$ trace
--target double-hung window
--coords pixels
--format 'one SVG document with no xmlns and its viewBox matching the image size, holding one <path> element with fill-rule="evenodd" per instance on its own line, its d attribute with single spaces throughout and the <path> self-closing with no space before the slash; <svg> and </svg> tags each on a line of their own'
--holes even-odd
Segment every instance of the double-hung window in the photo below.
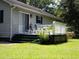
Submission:
<svg viewBox="0 0 79 59">
<path fill-rule="evenodd" d="M 42 24 L 43 18 L 40 16 L 36 16 L 36 23 L 38 24 Z"/>
</svg>

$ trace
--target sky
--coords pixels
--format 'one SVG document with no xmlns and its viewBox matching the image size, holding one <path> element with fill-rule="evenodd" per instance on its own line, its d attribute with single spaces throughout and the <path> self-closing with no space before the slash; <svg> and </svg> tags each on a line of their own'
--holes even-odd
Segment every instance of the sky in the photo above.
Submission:
<svg viewBox="0 0 79 59">
<path fill-rule="evenodd" d="M 51 0 L 53 1 L 58 5 L 59 5 L 61 0 Z M 54 7 L 55 9 L 56 5 L 54 5 L 50 4 L 49 7 Z"/>
<path fill-rule="evenodd" d="M 61 0 L 52 0 L 56 2 L 54 3 L 57 3 L 59 5 Z"/>
</svg>

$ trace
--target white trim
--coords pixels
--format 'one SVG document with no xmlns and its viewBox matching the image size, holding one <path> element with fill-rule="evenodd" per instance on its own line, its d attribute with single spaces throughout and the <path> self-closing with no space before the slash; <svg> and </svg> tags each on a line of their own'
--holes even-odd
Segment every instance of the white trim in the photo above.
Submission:
<svg viewBox="0 0 79 59">
<path fill-rule="evenodd" d="M 29 14 L 31 13 L 22 12 L 24 11 L 18 11 L 21 13 L 25 14 Z"/>
</svg>

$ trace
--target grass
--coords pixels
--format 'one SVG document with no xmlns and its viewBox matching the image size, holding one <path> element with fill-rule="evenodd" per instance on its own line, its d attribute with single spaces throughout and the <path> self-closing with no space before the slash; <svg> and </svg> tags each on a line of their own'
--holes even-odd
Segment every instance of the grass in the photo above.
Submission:
<svg viewBox="0 0 79 59">
<path fill-rule="evenodd" d="M 0 59 L 79 59 L 79 40 L 75 40 L 77 39 L 73 40 L 69 40 L 69 41 L 70 42 L 56 45 L 42 45 L 30 43 L 18 43 L 4 44 L 6 43 L 0 44 Z"/>
</svg>

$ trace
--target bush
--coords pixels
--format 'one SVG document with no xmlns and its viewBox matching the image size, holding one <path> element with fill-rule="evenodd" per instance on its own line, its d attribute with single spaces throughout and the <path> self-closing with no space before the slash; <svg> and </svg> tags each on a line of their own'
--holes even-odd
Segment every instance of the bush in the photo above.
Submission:
<svg viewBox="0 0 79 59">
<path fill-rule="evenodd" d="M 45 29 L 41 29 L 37 34 L 39 38 L 40 42 L 40 43 L 44 43 L 48 41 L 49 39 L 49 37 L 48 32 L 47 34 Z"/>
<path fill-rule="evenodd" d="M 37 33 L 37 34 L 39 38 L 38 42 L 39 41 L 41 42 L 39 43 L 45 44 L 49 44 L 51 42 L 49 36 L 50 38 L 50 35 L 53 31 L 53 26 L 46 26 L 48 27 L 44 27 L 40 29 Z"/>
</svg>

